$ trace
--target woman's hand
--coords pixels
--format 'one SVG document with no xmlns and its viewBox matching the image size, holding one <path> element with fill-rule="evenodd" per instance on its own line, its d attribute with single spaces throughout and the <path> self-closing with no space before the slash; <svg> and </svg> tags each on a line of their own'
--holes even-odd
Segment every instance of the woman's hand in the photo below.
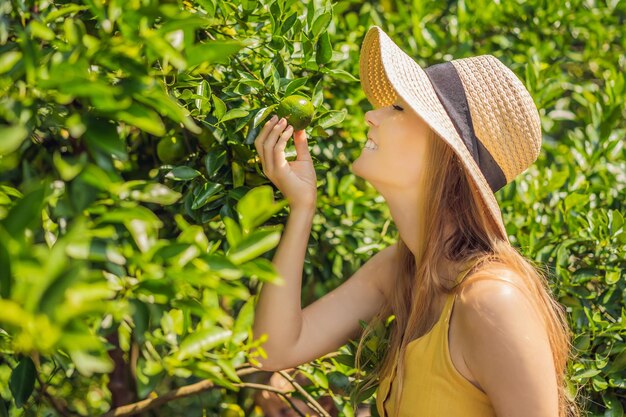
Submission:
<svg viewBox="0 0 626 417">
<path fill-rule="evenodd" d="M 264 174 L 275 184 L 285 197 L 292 208 L 301 206 L 314 209 L 316 203 L 317 193 L 316 175 L 308 146 L 306 135 L 304 130 L 295 131 L 294 140 L 297 156 L 295 161 L 287 161 L 284 152 L 285 146 L 294 131 L 292 126 L 287 126 L 287 121 L 283 118 L 279 120 L 277 116 L 273 116 L 263 127 L 254 142 L 256 148 L 261 160 Z"/>
</svg>

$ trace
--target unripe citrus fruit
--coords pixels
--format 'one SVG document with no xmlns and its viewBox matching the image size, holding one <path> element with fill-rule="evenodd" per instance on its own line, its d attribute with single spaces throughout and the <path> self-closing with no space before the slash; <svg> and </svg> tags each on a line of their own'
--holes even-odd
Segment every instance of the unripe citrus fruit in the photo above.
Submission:
<svg viewBox="0 0 626 417">
<path fill-rule="evenodd" d="M 301 130 L 308 126 L 311 122 L 315 111 L 314 107 L 308 98 L 300 95 L 295 94 L 287 97 L 282 100 L 277 107 L 276 113 L 280 118 L 285 117 L 289 124 L 292 125 L 295 130 Z"/>
<path fill-rule="evenodd" d="M 159 140 L 157 147 L 157 155 L 159 159 L 163 162 L 167 164 L 173 164 L 181 161 L 186 155 L 186 150 L 182 140 L 176 137 L 172 136 L 173 137 L 165 137 Z"/>
</svg>

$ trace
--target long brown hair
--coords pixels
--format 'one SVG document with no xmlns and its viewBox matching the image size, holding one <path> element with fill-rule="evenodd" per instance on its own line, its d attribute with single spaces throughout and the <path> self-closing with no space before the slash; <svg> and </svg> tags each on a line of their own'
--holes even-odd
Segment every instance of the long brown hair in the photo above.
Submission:
<svg viewBox="0 0 626 417">
<path fill-rule="evenodd" d="M 446 294 L 459 293 L 469 277 L 484 279 L 502 279 L 501 270 L 511 271 L 520 277 L 521 289 L 529 298 L 545 324 L 549 337 L 558 382 L 559 404 L 559 417 L 580 417 L 580 410 L 576 402 L 577 391 L 568 380 L 568 360 L 575 358 L 564 307 L 554 299 L 546 277 L 548 272 L 532 260 L 526 258 L 500 236 L 494 223 L 484 212 L 482 199 L 453 150 L 431 130 L 426 158 L 426 167 L 422 182 L 426 197 L 419 216 L 418 237 L 416 241 L 420 243 L 414 256 L 402 239 L 398 237 L 397 254 L 397 276 L 389 299 L 381 310 L 368 324 L 361 335 L 356 352 L 356 369 L 361 370 L 362 345 L 373 330 L 375 325 L 387 321 L 392 316 L 390 333 L 382 359 L 365 378 L 361 387 L 363 391 L 376 384 L 376 380 L 391 373 L 395 365 L 397 369 L 394 385 L 398 384 L 396 405 L 402 393 L 404 368 L 404 354 L 407 343 L 427 333 L 438 319 L 435 304 Z M 454 286 L 446 286 L 437 274 L 442 259 L 451 265 L 458 265 L 462 271 L 470 272 Z M 453 232 L 447 240 L 444 235 L 444 226 L 451 227 Z"/>
</svg>

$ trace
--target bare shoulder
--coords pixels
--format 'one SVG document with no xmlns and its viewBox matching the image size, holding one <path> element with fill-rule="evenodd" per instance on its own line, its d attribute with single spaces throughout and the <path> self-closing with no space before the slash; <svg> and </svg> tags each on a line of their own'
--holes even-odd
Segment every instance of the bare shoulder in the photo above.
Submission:
<svg viewBox="0 0 626 417">
<path fill-rule="evenodd" d="M 485 271 L 478 271 L 468 276 L 461 286 L 459 294 L 459 308 L 497 308 L 499 303 L 503 302 L 512 301 L 512 299 L 524 300 L 528 300 L 528 292 L 522 278 L 515 272 L 509 269 L 501 268 L 491 268 Z"/>
<path fill-rule="evenodd" d="M 530 297 L 530 292 L 526 289 L 526 285 L 517 273 L 508 269 L 500 268 L 487 271 L 479 271 L 469 276 L 460 289 L 456 308 L 460 312 L 462 328 L 469 333 L 474 333 L 479 328 L 483 329 L 495 326 L 501 326 L 525 319 L 524 321 L 539 319 Z"/>
<path fill-rule="evenodd" d="M 459 333 L 463 342 L 463 358 L 471 373 L 490 398 L 498 414 L 514 416 L 531 415 L 544 416 L 554 412 L 557 392 L 554 364 L 546 326 L 537 311 L 521 278 L 514 271 L 501 270 L 496 273 L 486 274 L 479 272 L 474 276 L 468 277 L 468 281 L 461 290 L 457 299 Z"/>
</svg>

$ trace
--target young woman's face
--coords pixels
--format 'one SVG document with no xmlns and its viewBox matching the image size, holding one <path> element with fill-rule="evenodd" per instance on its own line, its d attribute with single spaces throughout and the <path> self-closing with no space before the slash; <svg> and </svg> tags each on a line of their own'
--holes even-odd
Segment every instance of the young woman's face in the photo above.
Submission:
<svg viewBox="0 0 626 417">
<path fill-rule="evenodd" d="M 407 189 L 415 190 L 420 181 L 430 128 L 406 103 L 402 98 L 398 97 L 392 105 L 365 112 L 365 119 L 369 127 L 368 136 L 376 145 L 377 149 L 368 149 L 364 146 L 360 155 L 352 164 L 351 171 L 356 175 L 368 181 L 380 192 L 385 189 Z"/>
</svg>

